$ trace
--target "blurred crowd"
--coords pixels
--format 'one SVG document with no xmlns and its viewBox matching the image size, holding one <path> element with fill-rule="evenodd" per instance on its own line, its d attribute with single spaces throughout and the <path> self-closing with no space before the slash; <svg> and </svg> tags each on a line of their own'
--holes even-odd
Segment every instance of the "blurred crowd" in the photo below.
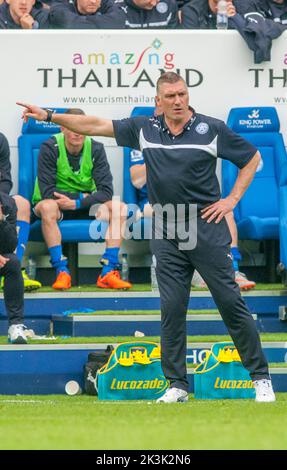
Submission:
<svg viewBox="0 0 287 470">
<path fill-rule="evenodd" d="M 47 0 L 43 1 L 35 0 L 0 0 L 0 29 L 144 29 L 218 29 L 218 3 L 225 3 L 226 28 L 238 30 L 250 49 L 254 51 L 254 63 L 270 60 L 272 40 L 278 37 L 285 30 L 287 22 L 287 0 Z"/>
<path fill-rule="evenodd" d="M 197 29 L 216 29 L 216 17 L 219 0 L 85 0 L 0 0 L 0 29 L 60 29 L 159 29 L 174 28 Z M 287 0 L 227 0 L 227 13 L 230 20 L 227 28 L 234 29 L 244 28 L 243 23 L 266 22 L 271 22 L 284 28 L 287 22 Z"/>
</svg>

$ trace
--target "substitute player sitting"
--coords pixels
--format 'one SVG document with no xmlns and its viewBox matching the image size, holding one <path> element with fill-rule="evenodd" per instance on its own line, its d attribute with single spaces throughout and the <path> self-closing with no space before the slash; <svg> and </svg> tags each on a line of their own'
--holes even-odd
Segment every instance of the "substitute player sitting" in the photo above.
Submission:
<svg viewBox="0 0 287 470">
<path fill-rule="evenodd" d="M 101 274 L 97 281 L 97 286 L 102 288 L 129 289 L 132 285 L 120 278 L 118 257 L 125 221 L 125 204 L 112 199 L 113 194 L 112 177 L 103 144 L 62 127 L 60 132 L 42 144 L 39 155 L 38 164 L 38 177 L 35 184 L 33 199 L 33 211 L 35 216 L 42 219 L 42 230 L 50 255 L 50 261 L 56 272 L 56 280 L 52 287 L 56 289 L 69 289 L 71 285 L 71 278 L 67 258 L 62 255 L 61 233 L 58 226 L 58 222 L 63 219 L 88 219 L 91 205 L 102 204 L 96 214 L 96 218 L 110 221 L 106 236 L 106 249 L 101 261 L 103 266 Z M 79 109 L 69 109 L 66 114 L 84 115 L 83 111 Z"/>
</svg>

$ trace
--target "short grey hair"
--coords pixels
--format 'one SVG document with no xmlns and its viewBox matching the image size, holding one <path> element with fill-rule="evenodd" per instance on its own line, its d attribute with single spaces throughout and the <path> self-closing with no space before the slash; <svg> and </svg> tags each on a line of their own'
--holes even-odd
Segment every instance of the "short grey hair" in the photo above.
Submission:
<svg viewBox="0 0 287 470">
<path fill-rule="evenodd" d="M 157 94 L 159 93 L 159 89 L 162 84 L 165 83 L 173 84 L 179 82 L 177 81 L 181 81 L 185 83 L 185 80 L 178 74 L 174 72 L 166 72 L 162 74 L 157 81 L 156 88 Z"/>
</svg>

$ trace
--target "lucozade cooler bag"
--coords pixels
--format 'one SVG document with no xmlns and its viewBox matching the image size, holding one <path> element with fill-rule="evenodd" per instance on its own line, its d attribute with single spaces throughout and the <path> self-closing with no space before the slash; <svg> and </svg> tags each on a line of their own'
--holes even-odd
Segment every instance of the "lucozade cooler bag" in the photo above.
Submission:
<svg viewBox="0 0 287 470">
<path fill-rule="evenodd" d="M 243 366 L 236 348 L 232 342 L 221 342 L 213 345 L 211 350 L 204 360 L 194 371 L 194 386 L 195 398 L 200 399 L 225 399 L 254 398 L 255 392 L 252 381 L 247 370 Z"/>
<path fill-rule="evenodd" d="M 112 353 L 107 364 L 98 370 L 97 379 L 97 387 L 99 400 L 153 400 L 162 396 L 168 387 L 168 382 L 165 378 L 161 368 L 160 349 L 158 344 L 151 342 L 134 342 L 119 344 Z"/>
</svg>

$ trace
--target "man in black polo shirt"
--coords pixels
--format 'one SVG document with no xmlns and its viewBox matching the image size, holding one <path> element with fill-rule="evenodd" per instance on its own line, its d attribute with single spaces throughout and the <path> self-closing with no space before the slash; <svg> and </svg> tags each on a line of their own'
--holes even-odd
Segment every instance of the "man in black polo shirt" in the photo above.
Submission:
<svg viewBox="0 0 287 470">
<path fill-rule="evenodd" d="M 17 257 L 21 263 L 29 237 L 30 227 L 30 204 L 28 200 L 19 195 L 14 195 L 12 196 L 16 203 L 17 209 L 17 222 L 16 226 L 17 230 L 18 240 L 16 251 Z M 6 136 L 0 132 L 0 192 L 6 193 L 8 196 L 13 186 L 11 175 L 10 148 Z M 24 268 L 22 270 L 22 275 L 24 283 L 24 288 L 27 292 L 41 288 L 41 282 L 29 278 Z M 4 279 L 2 276 L 0 283 L 0 288 L 4 288 Z"/>
<path fill-rule="evenodd" d="M 152 241 L 152 250 L 157 262 L 156 272 L 160 291 L 162 320 L 161 327 L 162 365 L 165 376 L 170 382 L 170 387 L 158 401 L 167 403 L 188 401 L 188 386 L 186 366 L 186 315 L 192 276 L 195 268 L 201 274 L 209 288 L 238 351 L 243 364 L 249 370 L 256 392 L 256 401 L 270 402 L 275 400 L 266 360 L 263 354 L 255 323 L 242 298 L 234 277 L 230 247 L 231 237 L 224 216 L 233 210 L 251 182 L 260 159 L 257 149 L 229 129 L 222 121 L 196 113 L 189 105 L 188 89 L 183 79 L 173 72 L 166 72 L 158 79 L 156 102 L 164 114 L 158 117 L 138 117 L 113 121 L 90 116 L 71 116 L 55 114 L 32 105 L 19 103 L 26 107 L 23 117 L 52 121 L 81 134 L 115 137 L 119 145 L 142 150 L 146 164 L 148 197 L 155 213 L 155 235 Z M 229 196 L 222 200 L 216 173 L 216 162 L 219 157 L 233 161 L 240 169 L 235 185 Z M 182 217 L 177 222 L 175 235 L 171 234 L 170 217 L 163 217 L 162 206 Z M 188 237 L 192 240 L 192 235 L 197 232 L 197 241 L 189 248 L 190 243 L 183 243 L 183 233 L 188 225 L 189 230 Z M 163 219 L 163 236 L 159 238 L 159 228 Z"/>
</svg>

